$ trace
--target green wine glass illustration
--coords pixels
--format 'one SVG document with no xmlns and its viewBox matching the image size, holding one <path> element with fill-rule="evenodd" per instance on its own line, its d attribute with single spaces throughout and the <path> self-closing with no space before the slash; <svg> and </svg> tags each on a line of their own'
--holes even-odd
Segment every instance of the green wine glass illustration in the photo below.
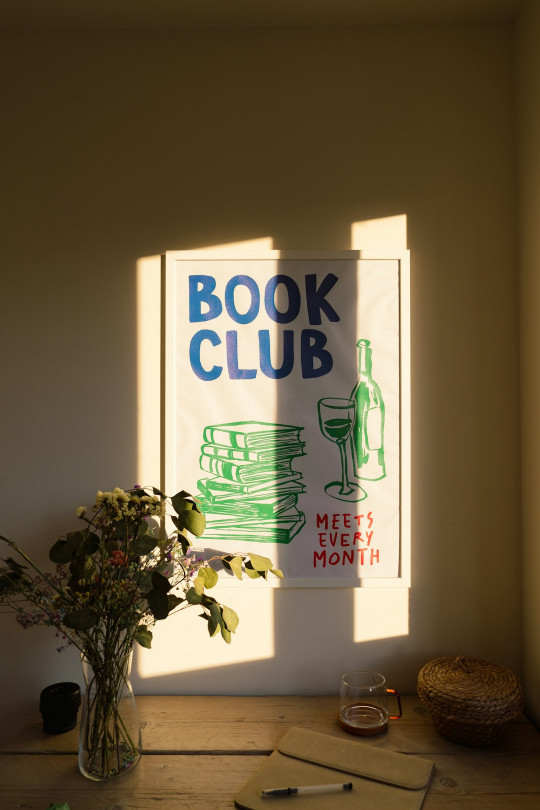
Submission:
<svg viewBox="0 0 540 810">
<path fill-rule="evenodd" d="M 350 482 L 348 474 L 347 443 L 350 437 L 355 418 L 355 405 L 354 401 L 342 398 L 328 397 L 318 401 L 318 412 L 320 429 L 323 435 L 332 442 L 338 445 L 341 464 L 341 480 L 331 482 L 325 485 L 325 490 L 331 497 L 344 501 L 359 501 L 367 497 L 367 493 L 358 484 Z"/>
</svg>

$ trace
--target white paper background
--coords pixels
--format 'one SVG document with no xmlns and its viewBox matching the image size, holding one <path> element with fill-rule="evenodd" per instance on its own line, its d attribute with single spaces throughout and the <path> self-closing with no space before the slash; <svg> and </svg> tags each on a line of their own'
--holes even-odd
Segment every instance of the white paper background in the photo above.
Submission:
<svg viewBox="0 0 540 810">
<path fill-rule="evenodd" d="M 209 475 L 198 468 L 204 426 L 246 420 L 274 422 L 302 426 L 301 438 L 306 444 L 306 455 L 293 460 L 293 469 L 302 473 L 306 492 L 298 496 L 298 509 L 305 514 L 305 525 L 289 544 L 232 541 L 224 537 L 218 549 L 224 553 L 253 552 L 269 557 L 284 571 L 286 582 L 308 580 L 323 585 L 332 579 L 350 585 L 365 577 L 398 577 L 400 553 L 400 357 L 399 334 L 399 263 L 395 260 L 242 259 L 212 260 L 176 259 L 167 286 L 169 321 L 167 325 L 167 408 L 169 415 L 165 445 L 168 495 L 184 488 L 196 495 L 198 479 Z M 372 351 L 372 375 L 381 391 L 386 410 L 384 438 L 386 477 L 378 481 L 359 481 L 369 495 L 358 503 L 346 503 L 325 494 L 324 485 L 340 477 L 339 448 L 320 433 L 316 403 L 323 397 L 349 397 L 357 379 L 357 342 L 361 337 L 370 340 Z M 207 275 L 216 278 L 215 294 L 224 302 L 225 285 L 233 276 L 246 275 L 256 280 L 261 294 L 261 308 L 253 323 L 240 325 L 224 311 L 215 319 L 191 324 L 189 320 L 189 275 Z M 298 317 L 289 324 L 277 324 L 268 317 L 264 307 L 264 290 L 268 280 L 278 273 L 295 279 L 303 299 Z M 303 380 L 300 362 L 300 334 L 303 329 L 315 329 L 325 333 L 334 366 L 328 375 Z M 282 365 L 282 329 L 294 329 L 295 364 L 290 375 L 280 380 L 268 378 L 259 369 L 258 330 L 270 329 L 274 366 Z M 309 324 L 305 302 L 305 275 L 316 274 L 318 287 L 329 272 L 339 279 L 326 298 L 341 319 L 331 323 L 323 313 L 321 325 Z M 216 365 L 224 366 L 220 377 L 212 381 L 201 381 L 190 366 L 189 349 L 192 336 L 201 329 L 214 330 L 223 342 L 218 347 L 204 342 L 200 361 L 207 370 Z M 258 369 L 256 379 L 246 380 L 229 379 L 224 336 L 229 329 L 238 332 L 238 366 Z M 334 549 L 326 532 L 326 567 L 314 555 L 323 553 L 316 515 L 328 514 L 338 534 Z M 234 300 L 240 313 L 247 310 L 250 299 L 240 287 Z M 196 545 L 217 548 L 218 544 L 203 537 Z M 362 564 L 359 550 L 349 562 L 354 547 L 364 548 Z M 368 548 L 365 530 L 369 527 L 373 534 Z M 354 541 L 354 533 L 360 530 L 363 539 Z M 278 300 L 280 311 L 287 307 Z"/>
</svg>

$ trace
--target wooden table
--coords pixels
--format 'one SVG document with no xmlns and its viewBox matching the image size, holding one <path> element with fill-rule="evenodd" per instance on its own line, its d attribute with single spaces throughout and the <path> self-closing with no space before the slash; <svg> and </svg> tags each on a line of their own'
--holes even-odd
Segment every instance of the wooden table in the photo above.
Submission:
<svg viewBox="0 0 540 810">
<path fill-rule="evenodd" d="M 286 730 L 294 725 L 356 741 L 336 725 L 337 697 L 216 697 L 142 696 L 137 699 L 143 730 L 144 757 L 134 772 L 107 783 L 92 783 L 80 775 L 77 764 L 77 730 L 56 736 L 44 735 L 36 706 L 0 721 L 0 810 L 46 810 L 50 802 L 67 802 L 72 810 L 219 810 L 233 807 L 233 795 L 260 766 Z M 540 808 L 540 736 L 522 716 L 513 722 L 504 741 L 490 748 L 471 748 L 452 743 L 437 734 L 425 709 L 416 697 L 403 698 L 404 718 L 392 722 L 384 735 L 362 739 L 362 743 L 426 757 L 435 763 L 435 770 L 423 808 L 427 810 L 515 810 Z"/>
</svg>

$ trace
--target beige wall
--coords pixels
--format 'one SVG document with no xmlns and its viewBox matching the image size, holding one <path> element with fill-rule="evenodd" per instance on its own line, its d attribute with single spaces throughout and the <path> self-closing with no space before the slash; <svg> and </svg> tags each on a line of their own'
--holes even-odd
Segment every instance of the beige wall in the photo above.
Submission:
<svg viewBox="0 0 540 810">
<path fill-rule="evenodd" d="M 0 488 L 1 533 L 16 537 L 42 558 L 57 535 L 70 528 L 73 507 L 90 502 L 96 489 L 133 484 L 139 478 L 136 277 L 137 261 L 169 249 L 191 248 L 269 237 L 277 249 L 337 249 L 351 247 L 352 223 L 389 218 L 400 229 L 381 236 L 372 227 L 355 247 L 397 246 L 406 217 L 412 281 L 412 590 L 295 590 L 232 592 L 226 598 L 240 613 L 242 624 L 230 648 L 206 637 L 198 618 L 180 617 L 161 627 L 155 650 L 137 655 L 135 685 L 138 692 L 332 692 L 346 668 L 382 670 L 399 689 L 413 691 L 419 667 L 435 656 L 461 654 L 489 658 L 520 671 L 521 625 L 518 351 L 513 41 L 511 25 L 475 25 L 116 33 L 52 33 L 2 36 L 0 55 L 3 80 L 2 279 L 2 458 Z M 4 655 L 0 661 L 1 697 L 33 698 L 46 683 L 79 676 L 74 651 L 57 655 L 48 630 L 21 631 L 10 617 L 0 616 Z M 153 387 L 157 365 L 150 359 L 140 378 L 145 389 Z M 159 327 L 148 300 L 141 316 L 155 328 Z"/>
<path fill-rule="evenodd" d="M 540 476 L 540 375 L 538 359 L 540 350 L 540 271 L 540 52 L 538 46 L 540 39 L 540 4 L 531 2 L 518 27 L 520 140 L 520 283 L 522 407 L 522 484 L 524 585 L 523 590 L 524 632 L 524 677 L 529 711 L 540 724 L 540 587 L 540 499 L 538 491 Z"/>
</svg>

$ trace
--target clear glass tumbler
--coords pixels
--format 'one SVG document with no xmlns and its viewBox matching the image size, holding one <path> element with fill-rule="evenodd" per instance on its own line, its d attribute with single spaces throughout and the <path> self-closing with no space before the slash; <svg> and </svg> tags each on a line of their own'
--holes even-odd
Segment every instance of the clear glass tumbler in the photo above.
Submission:
<svg viewBox="0 0 540 810">
<path fill-rule="evenodd" d="M 400 694 L 395 690 L 387 688 L 384 676 L 379 673 L 366 671 L 347 672 L 341 677 L 340 696 L 340 703 L 338 719 L 339 723 L 344 730 L 350 733 L 363 736 L 368 736 L 380 733 L 386 730 L 389 719 L 399 719 L 402 714 Z M 388 693 L 396 696 L 398 707 L 398 714 L 390 715 L 388 707 Z"/>
</svg>

